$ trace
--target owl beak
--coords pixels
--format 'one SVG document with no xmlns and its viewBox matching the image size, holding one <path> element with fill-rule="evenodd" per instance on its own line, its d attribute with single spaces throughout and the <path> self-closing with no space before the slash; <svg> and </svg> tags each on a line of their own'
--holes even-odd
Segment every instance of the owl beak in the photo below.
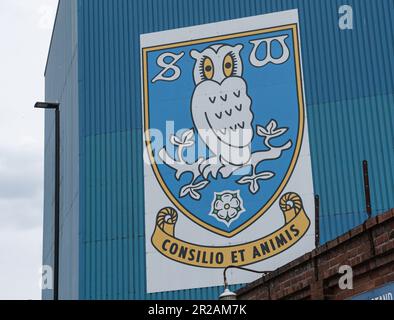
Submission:
<svg viewBox="0 0 394 320">
<path fill-rule="evenodd" d="M 219 84 L 222 85 L 223 83 L 227 78 L 224 76 L 219 80 Z"/>
</svg>

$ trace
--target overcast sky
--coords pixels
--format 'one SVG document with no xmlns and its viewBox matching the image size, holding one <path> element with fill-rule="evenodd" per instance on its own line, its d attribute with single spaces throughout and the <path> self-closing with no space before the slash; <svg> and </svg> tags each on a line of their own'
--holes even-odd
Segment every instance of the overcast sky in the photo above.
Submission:
<svg viewBox="0 0 394 320">
<path fill-rule="evenodd" d="M 44 71 L 57 4 L 57 0 L 0 0 L 0 37 L 1 41 L 0 58 L 0 299 L 40 299 L 41 295 L 39 285 L 42 250 L 43 190 L 43 112 L 33 110 L 34 102 L 44 98 Z"/>
</svg>

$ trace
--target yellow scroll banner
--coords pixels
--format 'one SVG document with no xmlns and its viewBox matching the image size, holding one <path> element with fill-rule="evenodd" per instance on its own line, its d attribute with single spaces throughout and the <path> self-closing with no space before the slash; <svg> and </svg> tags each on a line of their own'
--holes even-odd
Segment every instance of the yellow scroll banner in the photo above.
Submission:
<svg viewBox="0 0 394 320">
<path fill-rule="evenodd" d="M 186 242 L 175 237 L 175 227 L 178 217 L 176 210 L 172 208 L 164 208 L 158 213 L 155 230 L 152 236 L 152 244 L 163 255 L 172 260 L 185 264 L 198 267 L 211 268 L 224 268 L 227 266 L 244 266 L 256 263 L 265 260 L 281 253 L 288 249 L 298 242 L 307 232 L 310 225 L 310 221 L 304 210 L 300 196 L 294 193 L 289 193 L 281 197 L 280 206 L 285 218 L 285 225 L 271 234 L 257 240 L 239 245 L 218 247 L 214 246 L 205 246 Z"/>
</svg>

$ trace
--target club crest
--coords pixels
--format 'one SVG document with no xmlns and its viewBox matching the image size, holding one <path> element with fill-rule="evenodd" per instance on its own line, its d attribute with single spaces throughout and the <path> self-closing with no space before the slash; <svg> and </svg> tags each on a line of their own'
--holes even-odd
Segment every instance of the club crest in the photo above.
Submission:
<svg viewBox="0 0 394 320">
<path fill-rule="evenodd" d="M 163 146 L 151 143 L 151 137 L 147 137 L 149 155 L 158 180 L 177 208 L 198 224 L 224 236 L 231 237 L 249 225 L 265 212 L 278 197 L 289 179 L 300 151 L 304 126 L 303 105 L 299 102 L 297 83 L 294 79 L 297 75 L 297 62 L 294 45 L 294 34 L 291 29 L 280 32 L 260 34 L 173 48 L 154 51 L 146 56 L 146 63 L 152 67 L 147 76 L 147 92 L 149 104 L 145 106 L 145 123 L 161 132 L 168 132 L 169 122 L 173 125 L 173 133 L 166 137 Z M 228 214 L 216 209 L 222 204 L 216 199 L 222 195 L 226 199 L 228 195 L 235 195 L 228 205 L 237 203 L 237 212 L 227 209 Z M 246 204 L 241 210 L 238 206 L 241 202 Z M 268 87 L 266 83 L 277 83 Z"/>
<path fill-rule="evenodd" d="M 142 48 L 143 110 L 145 153 L 150 182 L 156 184 L 157 195 L 162 194 L 166 201 L 158 211 L 151 243 L 160 253 L 173 260 L 186 264 L 205 267 L 201 261 L 195 261 L 179 256 L 179 250 L 192 250 L 189 244 L 178 242 L 165 249 L 164 243 L 168 236 L 175 238 L 175 224 L 179 217 L 186 217 L 198 228 L 202 228 L 222 239 L 230 239 L 238 235 L 251 226 L 276 204 L 278 210 L 283 215 L 285 223 L 290 221 L 291 211 L 296 216 L 303 211 L 302 200 L 297 192 L 284 192 L 296 168 L 304 141 L 305 127 L 305 112 L 297 24 L 288 24 L 278 27 L 257 29 L 221 36 L 197 38 L 193 40 L 147 45 Z M 211 261 L 208 267 L 221 267 L 232 262 L 226 260 L 226 254 L 217 247 L 207 258 Z M 304 235 L 309 227 L 309 220 L 306 215 L 298 232 L 290 229 L 282 230 L 286 242 L 296 242 L 293 238 Z M 259 260 L 256 254 L 241 265 L 249 264 Z"/>
</svg>

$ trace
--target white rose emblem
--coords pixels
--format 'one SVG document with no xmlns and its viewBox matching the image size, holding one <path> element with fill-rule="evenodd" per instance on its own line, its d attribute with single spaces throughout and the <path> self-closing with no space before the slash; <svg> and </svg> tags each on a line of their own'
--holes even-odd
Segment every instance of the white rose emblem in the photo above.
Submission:
<svg viewBox="0 0 394 320">
<path fill-rule="evenodd" d="M 213 209 L 211 214 L 215 216 L 219 220 L 220 220 L 228 225 L 239 217 L 240 214 L 245 211 L 242 205 L 242 201 L 239 196 L 239 192 L 225 192 L 221 193 L 215 193 L 215 199 L 213 203 Z"/>
</svg>

